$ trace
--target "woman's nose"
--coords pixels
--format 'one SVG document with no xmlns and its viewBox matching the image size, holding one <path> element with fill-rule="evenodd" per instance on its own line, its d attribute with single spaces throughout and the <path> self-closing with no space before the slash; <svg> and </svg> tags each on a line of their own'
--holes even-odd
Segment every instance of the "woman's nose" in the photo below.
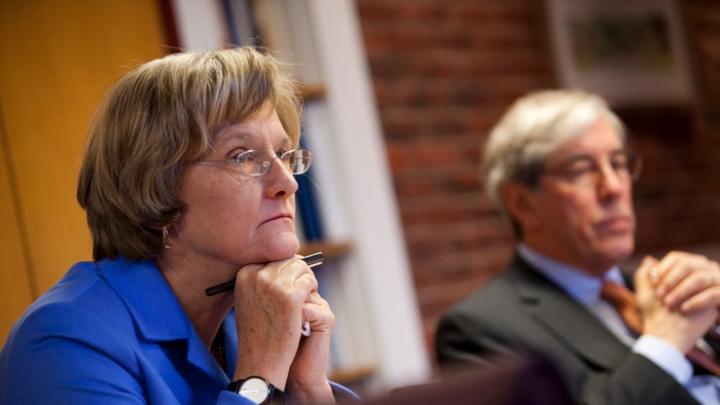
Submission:
<svg viewBox="0 0 720 405">
<path fill-rule="evenodd" d="M 298 184 L 293 174 L 280 158 L 276 156 L 271 162 L 271 166 L 268 171 L 263 177 L 266 182 L 266 193 L 269 198 L 277 198 L 288 197 L 295 194 L 298 189 Z"/>
</svg>

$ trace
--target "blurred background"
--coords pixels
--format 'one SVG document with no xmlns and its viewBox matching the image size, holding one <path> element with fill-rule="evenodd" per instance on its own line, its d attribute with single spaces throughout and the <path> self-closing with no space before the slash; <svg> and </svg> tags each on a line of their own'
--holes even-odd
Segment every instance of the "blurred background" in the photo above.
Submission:
<svg viewBox="0 0 720 405">
<path fill-rule="evenodd" d="M 75 185 L 88 125 L 104 91 L 125 72 L 143 62 L 180 50 L 204 50 L 239 45 L 262 46 L 289 64 L 305 102 L 304 140 L 317 157 L 312 173 L 301 181 L 298 228 L 306 251 L 323 250 L 331 258 L 316 272 L 338 318 L 331 368 L 335 379 L 369 390 L 428 379 L 433 369 L 432 333 L 440 314 L 503 268 L 512 253 L 512 234 L 484 193 L 478 165 L 486 133 L 514 99 L 532 90 L 553 87 L 583 87 L 605 95 L 630 129 L 633 145 L 644 159 L 644 172 L 634 191 L 638 218 L 638 254 L 662 255 L 670 249 L 684 249 L 720 257 L 720 3 L 710 0 L 609 2 L 597 0 L 331 0 L 0 0 L 0 343 L 4 341 L 14 321 L 75 262 L 92 258 L 84 214 L 75 201 Z"/>
</svg>

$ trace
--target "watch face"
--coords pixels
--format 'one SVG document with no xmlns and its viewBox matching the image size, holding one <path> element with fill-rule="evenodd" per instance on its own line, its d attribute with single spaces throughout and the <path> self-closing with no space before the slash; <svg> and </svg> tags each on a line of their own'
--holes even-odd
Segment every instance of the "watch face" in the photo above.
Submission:
<svg viewBox="0 0 720 405">
<path fill-rule="evenodd" d="M 266 400 L 269 394 L 269 388 L 266 382 L 260 378 L 255 377 L 251 377 L 244 381 L 241 386 L 238 392 L 240 395 L 252 401 L 257 404 L 259 404 Z"/>
</svg>

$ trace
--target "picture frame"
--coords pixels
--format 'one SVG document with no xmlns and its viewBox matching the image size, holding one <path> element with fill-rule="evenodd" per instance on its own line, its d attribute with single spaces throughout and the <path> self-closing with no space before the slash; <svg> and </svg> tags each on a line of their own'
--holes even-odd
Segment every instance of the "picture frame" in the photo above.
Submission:
<svg viewBox="0 0 720 405">
<path fill-rule="evenodd" d="M 614 107 L 673 106 L 685 106 L 692 102 L 693 94 L 687 48 L 677 6 L 673 0 L 634 0 L 630 1 L 584 0 L 546 0 L 548 28 L 557 79 L 561 87 L 582 89 L 602 95 Z"/>
</svg>

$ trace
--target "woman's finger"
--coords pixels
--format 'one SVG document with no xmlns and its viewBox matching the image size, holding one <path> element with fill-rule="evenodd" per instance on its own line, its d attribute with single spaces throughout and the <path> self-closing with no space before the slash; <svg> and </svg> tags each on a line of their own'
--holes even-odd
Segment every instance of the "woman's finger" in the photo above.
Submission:
<svg viewBox="0 0 720 405">
<path fill-rule="evenodd" d="M 320 332 L 331 332 L 335 323 L 335 318 L 327 303 L 306 303 L 303 307 L 302 313 L 304 318 L 309 323 L 313 333 Z"/>
</svg>

